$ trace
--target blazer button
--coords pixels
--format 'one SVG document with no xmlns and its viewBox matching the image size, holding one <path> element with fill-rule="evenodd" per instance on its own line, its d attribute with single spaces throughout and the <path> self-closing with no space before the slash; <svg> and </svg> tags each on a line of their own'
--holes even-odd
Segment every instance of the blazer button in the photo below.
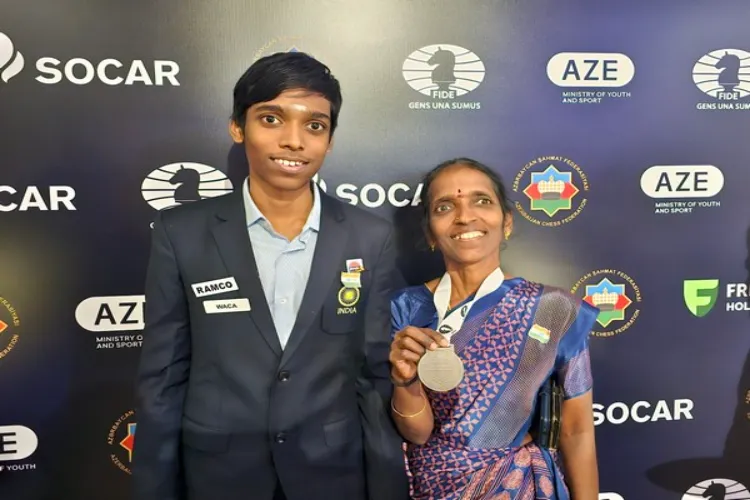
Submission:
<svg viewBox="0 0 750 500">
<path fill-rule="evenodd" d="M 283 444 L 286 440 L 286 434 L 282 432 L 278 433 L 277 433 L 275 437 L 275 442 L 279 444 Z"/>
<path fill-rule="evenodd" d="M 290 377 L 290 373 L 287 371 L 280 371 L 278 375 L 278 380 L 282 382 L 284 382 L 288 381 Z"/>
</svg>

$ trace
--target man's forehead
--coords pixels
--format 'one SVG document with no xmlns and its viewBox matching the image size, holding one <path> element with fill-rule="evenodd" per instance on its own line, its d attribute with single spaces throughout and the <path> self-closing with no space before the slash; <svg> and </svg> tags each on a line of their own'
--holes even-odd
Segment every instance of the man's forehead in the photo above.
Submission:
<svg viewBox="0 0 750 500">
<path fill-rule="evenodd" d="M 255 109 L 275 109 L 286 112 L 294 112 L 310 114 L 311 113 L 323 113 L 327 115 L 330 111 L 330 104 L 326 99 L 321 97 L 317 94 L 309 93 L 297 95 L 281 95 L 270 101 L 259 103 L 254 106 Z"/>
</svg>

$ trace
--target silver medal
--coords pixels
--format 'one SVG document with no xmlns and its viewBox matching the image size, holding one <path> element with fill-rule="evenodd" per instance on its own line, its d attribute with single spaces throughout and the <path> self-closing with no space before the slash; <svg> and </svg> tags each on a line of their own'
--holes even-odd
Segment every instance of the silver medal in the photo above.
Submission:
<svg viewBox="0 0 750 500">
<path fill-rule="evenodd" d="M 462 382 L 464 375 L 464 366 L 462 360 L 456 355 L 453 344 L 447 347 L 440 347 L 435 350 L 426 352 L 420 360 L 417 367 L 417 371 L 420 381 L 428 388 L 437 392 L 446 392 L 455 389 Z"/>
</svg>

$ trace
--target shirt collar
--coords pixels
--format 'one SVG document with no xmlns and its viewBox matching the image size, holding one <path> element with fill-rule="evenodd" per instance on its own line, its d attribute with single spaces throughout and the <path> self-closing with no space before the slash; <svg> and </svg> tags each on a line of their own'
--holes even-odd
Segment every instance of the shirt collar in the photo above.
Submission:
<svg viewBox="0 0 750 500">
<path fill-rule="evenodd" d="M 249 193 L 249 176 L 243 181 L 242 189 L 247 228 L 260 221 L 264 221 L 268 222 L 266 217 L 264 216 L 255 203 Z M 316 183 L 312 182 L 313 190 L 313 205 L 306 222 L 303 227 L 302 232 L 309 228 L 317 232 L 319 231 L 321 210 L 321 206 L 319 189 Z"/>
</svg>

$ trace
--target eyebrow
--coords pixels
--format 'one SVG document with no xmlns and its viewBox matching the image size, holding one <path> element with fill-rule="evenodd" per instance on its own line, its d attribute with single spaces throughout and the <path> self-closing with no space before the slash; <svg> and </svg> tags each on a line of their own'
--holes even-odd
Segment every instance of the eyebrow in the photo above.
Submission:
<svg viewBox="0 0 750 500">
<path fill-rule="evenodd" d="M 480 190 L 476 190 L 465 193 L 472 197 L 485 196 L 491 196 L 487 192 Z M 453 200 L 456 196 L 452 194 L 450 195 L 445 195 L 438 198 L 433 201 L 433 203 L 438 203 Z"/>
<path fill-rule="evenodd" d="M 284 114 L 284 110 L 281 106 L 277 105 L 268 104 L 264 104 L 258 106 L 255 110 L 256 113 L 265 112 L 271 112 L 280 114 Z M 323 112 L 318 111 L 314 111 L 309 113 L 310 116 L 315 119 L 328 120 L 330 121 L 330 116 Z"/>
</svg>

